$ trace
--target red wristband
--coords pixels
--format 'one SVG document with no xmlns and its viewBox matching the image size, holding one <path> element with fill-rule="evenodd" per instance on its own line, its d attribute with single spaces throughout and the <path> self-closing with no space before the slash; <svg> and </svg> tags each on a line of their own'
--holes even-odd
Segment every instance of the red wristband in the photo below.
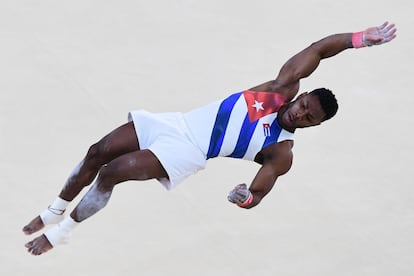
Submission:
<svg viewBox="0 0 414 276">
<path fill-rule="evenodd" d="M 357 32 L 352 34 L 352 44 L 354 48 L 361 48 L 366 46 L 363 42 L 363 32 L 361 31 L 362 32 Z"/>
<path fill-rule="evenodd" d="M 240 207 L 245 207 L 251 204 L 253 200 L 253 195 L 250 191 L 249 196 L 243 203 L 238 203 L 236 204 Z"/>
</svg>

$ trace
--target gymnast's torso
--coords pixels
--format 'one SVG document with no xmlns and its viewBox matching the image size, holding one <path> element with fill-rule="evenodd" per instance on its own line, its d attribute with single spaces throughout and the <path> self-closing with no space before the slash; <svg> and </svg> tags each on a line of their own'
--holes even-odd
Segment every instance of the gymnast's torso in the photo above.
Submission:
<svg viewBox="0 0 414 276">
<path fill-rule="evenodd" d="M 224 99 L 199 108 L 195 109 L 184 114 L 184 118 L 195 141 L 208 159 L 220 156 L 225 157 L 240 158 L 253 161 L 258 153 L 263 149 L 273 144 L 288 140 L 293 140 L 293 133 L 284 129 L 278 124 L 277 115 L 280 108 L 285 103 L 285 99 L 281 94 L 270 92 L 258 92 L 246 90 L 246 91 L 235 93 Z"/>
</svg>

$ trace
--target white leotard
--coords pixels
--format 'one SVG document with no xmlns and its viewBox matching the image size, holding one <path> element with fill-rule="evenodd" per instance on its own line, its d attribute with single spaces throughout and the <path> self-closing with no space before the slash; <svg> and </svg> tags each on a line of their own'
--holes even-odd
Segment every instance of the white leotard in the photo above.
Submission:
<svg viewBox="0 0 414 276">
<path fill-rule="evenodd" d="M 287 140 L 293 140 L 293 133 L 287 131 L 280 127 L 277 121 L 277 112 L 281 106 L 285 103 L 284 97 L 278 93 L 247 91 L 237 93 L 233 94 L 223 100 L 214 102 L 203 107 L 191 111 L 184 114 L 184 118 L 197 144 L 204 153 L 207 159 L 222 156 L 254 160 L 258 152 L 272 144 Z"/>
</svg>

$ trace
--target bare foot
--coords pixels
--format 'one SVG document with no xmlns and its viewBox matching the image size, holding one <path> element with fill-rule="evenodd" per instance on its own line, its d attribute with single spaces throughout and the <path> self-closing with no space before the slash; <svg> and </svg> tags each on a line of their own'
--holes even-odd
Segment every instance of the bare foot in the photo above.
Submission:
<svg viewBox="0 0 414 276">
<path fill-rule="evenodd" d="M 28 225 L 24 226 L 24 228 L 22 229 L 25 234 L 28 235 L 32 234 L 40 230 L 45 226 L 40 217 L 41 216 L 38 216 L 32 220 Z"/>
<path fill-rule="evenodd" d="M 53 247 L 48 240 L 45 235 L 42 235 L 25 244 L 25 247 L 29 250 L 27 251 L 33 255 L 40 255 L 48 251 L 53 248 Z"/>
</svg>

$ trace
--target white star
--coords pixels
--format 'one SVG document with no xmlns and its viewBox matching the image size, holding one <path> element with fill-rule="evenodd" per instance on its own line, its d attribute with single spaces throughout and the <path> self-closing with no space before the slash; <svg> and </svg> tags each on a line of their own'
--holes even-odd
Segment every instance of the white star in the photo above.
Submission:
<svg viewBox="0 0 414 276">
<path fill-rule="evenodd" d="M 256 108 L 256 112 L 258 112 L 260 110 L 264 110 L 263 106 L 263 102 L 259 102 L 255 100 L 255 104 L 251 105 Z"/>
</svg>

